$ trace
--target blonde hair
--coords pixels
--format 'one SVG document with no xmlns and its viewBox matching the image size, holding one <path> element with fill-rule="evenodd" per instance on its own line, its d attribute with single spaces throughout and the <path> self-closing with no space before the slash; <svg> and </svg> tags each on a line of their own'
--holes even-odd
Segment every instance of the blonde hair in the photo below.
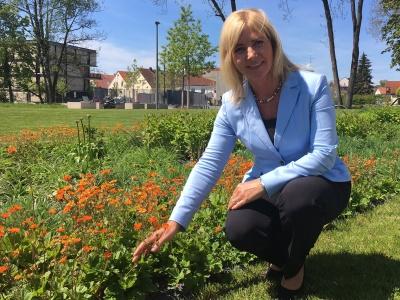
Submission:
<svg viewBox="0 0 400 300">
<path fill-rule="evenodd" d="M 241 101 L 245 96 L 245 92 L 243 86 L 244 77 L 237 69 L 234 64 L 233 58 L 234 50 L 242 32 L 245 27 L 253 31 L 264 33 L 271 43 L 273 51 L 273 57 L 272 76 L 283 82 L 289 72 L 298 69 L 287 57 L 282 49 L 282 45 L 277 32 L 263 11 L 258 9 L 244 9 L 233 12 L 225 21 L 221 31 L 219 46 L 221 66 L 222 75 L 225 82 L 232 91 L 233 101 L 237 103 Z"/>
</svg>

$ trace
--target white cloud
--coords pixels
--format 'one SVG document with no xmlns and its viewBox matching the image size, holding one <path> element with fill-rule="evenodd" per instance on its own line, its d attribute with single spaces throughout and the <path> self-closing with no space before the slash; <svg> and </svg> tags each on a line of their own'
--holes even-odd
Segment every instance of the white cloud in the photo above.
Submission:
<svg viewBox="0 0 400 300">
<path fill-rule="evenodd" d="M 126 70 L 128 66 L 132 63 L 133 59 L 137 60 L 139 66 L 148 67 L 155 67 L 155 54 L 151 53 L 148 51 L 140 50 L 136 51 L 131 49 L 120 47 L 109 42 L 105 41 L 91 41 L 84 44 L 81 46 L 96 50 L 97 52 L 97 68 L 99 71 L 111 74 L 119 70 Z"/>
</svg>

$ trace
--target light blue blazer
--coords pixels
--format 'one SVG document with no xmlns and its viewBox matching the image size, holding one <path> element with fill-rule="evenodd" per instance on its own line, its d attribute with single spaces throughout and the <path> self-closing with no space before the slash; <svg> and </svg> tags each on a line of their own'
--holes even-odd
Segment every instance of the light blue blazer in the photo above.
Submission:
<svg viewBox="0 0 400 300">
<path fill-rule="evenodd" d="M 289 74 L 283 85 L 278 106 L 277 120 L 273 144 L 266 130 L 253 95 L 247 84 L 244 85 L 246 97 L 238 104 L 231 102 L 231 92 L 224 93 L 222 100 L 222 105 L 217 115 L 211 137 L 207 147 L 202 156 L 192 170 L 170 218 L 186 228 L 203 200 L 209 193 L 219 178 L 224 167 L 235 145 L 237 138 L 254 154 L 254 165 L 245 175 L 243 181 L 260 178 L 269 196 L 276 194 L 290 181 L 296 178 L 304 176 L 322 176 L 332 181 L 343 182 L 350 180 L 350 174 L 347 168 L 337 155 L 338 138 L 336 131 L 335 110 L 327 82 L 326 77 L 315 73 L 303 71 L 296 71 Z"/>
</svg>

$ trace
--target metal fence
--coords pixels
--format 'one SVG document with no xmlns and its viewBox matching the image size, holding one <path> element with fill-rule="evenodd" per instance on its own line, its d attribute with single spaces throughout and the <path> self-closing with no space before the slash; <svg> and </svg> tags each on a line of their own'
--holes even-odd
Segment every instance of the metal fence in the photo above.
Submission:
<svg viewBox="0 0 400 300">
<path fill-rule="evenodd" d="M 162 91 L 159 95 L 159 103 L 164 104 L 177 106 L 181 106 L 182 91 L 175 91 L 169 90 L 164 94 Z M 197 107 L 202 108 L 208 106 L 208 99 L 206 95 L 202 93 L 190 92 L 189 95 L 189 100 L 190 98 L 189 105 L 191 107 Z M 137 93 L 137 101 L 142 104 L 155 104 L 155 94 L 141 93 Z M 185 107 L 187 104 L 187 91 L 184 91 L 184 100 L 183 102 Z"/>
</svg>

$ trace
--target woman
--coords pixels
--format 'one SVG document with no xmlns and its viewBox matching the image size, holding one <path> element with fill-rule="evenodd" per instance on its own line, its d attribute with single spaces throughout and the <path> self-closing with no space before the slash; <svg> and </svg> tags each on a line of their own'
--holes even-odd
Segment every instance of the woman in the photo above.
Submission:
<svg viewBox="0 0 400 300">
<path fill-rule="evenodd" d="M 317 74 L 300 70 L 285 56 L 277 33 L 263 12 L 255 9 L 234 11 L 225 21 L 220 38 L 220 54 L 223 74 L 231 90 L 224 94 L 221 107 L 216 118 L 213 131 L 207 148 L 191 173 L 168 222 L 168 226 L 155 232 L 138 246 L 134 254 L 134 262 L 144 253 L 158 251 L 163 243 L 172 239 L 177 232 L 187 227 L 193 215 L 218 179 L 238 138 L 254 154 L 254 165 L 246 174 L 242 183 L 237 186 L 229 201 L 225 230 L 228 240 L 238 249 L 250 252 L 267 261 L 271 264 L 266 277 L 280 280 L 279 298 L 289 298 L 300 290 L 303 284 L 305 259 L 318 237 L 324 225 L 336 218 L 347 205 L 351 188 L 349 171 L 336 154 L 338 141 L 335 126 L 335 111 L 326 78 Z"/>
</svg>

